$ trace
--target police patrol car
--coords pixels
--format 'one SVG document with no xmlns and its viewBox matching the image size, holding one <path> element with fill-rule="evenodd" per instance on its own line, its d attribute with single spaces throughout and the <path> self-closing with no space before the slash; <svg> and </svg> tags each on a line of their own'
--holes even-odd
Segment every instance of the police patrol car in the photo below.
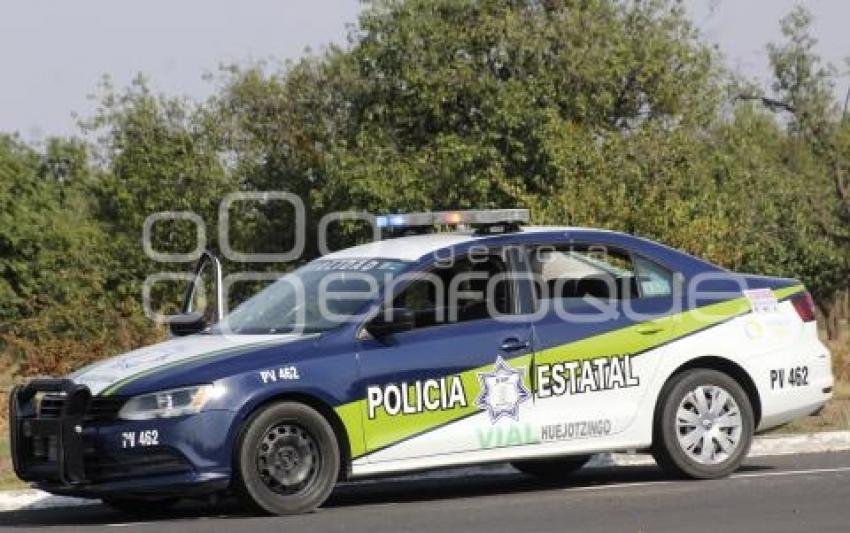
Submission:
<svg viewBox="0 0 850 533">
<path fill-rule="evenodd" d="M 747 453 L 754 433 L 818 411 L 833 393 L 830 354 L 817 337 L 813 300 L 797 280 L 734 273 L 657 243 L 613 231 L 566 227 L 527 227 L 525 209 L 407 214 L 376 217 L 386 239 L 332 253 L 287 274 L 211 325 L 191 309 L 192 294 L 187 295 L 186 315 L 171 324 L 173 339 L 86 367 L 62 379 L 37 379 L 13 391 L 11 401 L 12 452 L 17 476 L 53 493 L 99 498 L 118 508 L 138 509 L 141 499 L 164 505 L 181 497 L 236 492 L 260 509 L 277 514 L 306 512 L 324 503 L 337 481 L 466 464 L 509 462 L 526 474 L 560 478 L 581 467 L 592 453 L 648 449 L 664 469 L 693 478 L 718 478 L 735 471 Z M 199 267 L 222 279 L 218 260 L 207 254 Z"/>
</svg>

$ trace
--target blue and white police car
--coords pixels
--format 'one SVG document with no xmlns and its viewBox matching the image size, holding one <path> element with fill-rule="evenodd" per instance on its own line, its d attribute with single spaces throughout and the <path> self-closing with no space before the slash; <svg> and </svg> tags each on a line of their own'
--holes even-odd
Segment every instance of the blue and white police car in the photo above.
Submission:
<svg viewBox="0 0 850 533">
<path fill-rule="evenodd" d="M 170 340 L 88 366 L 62 379 L 36 379 L 12 391 L 10 410 L 12 451 L 17 476 L 51 493 L 97 498 L 119 508 L 138 509 L 140 500 L 167 505 L 180 497 L 237 493 L 259 509 L 276 514 L 302 513 L 322 505 L 338 481 L 459 465 L 508 462 L 529 475 L 559 478 L 582 467 L 593 453 L 647 449 L 664 469 L 691 478 L 718 478 L 733 472 L 747 454 L 753 434 L 818 411 L 831 396 L 833 383 L 829 352 L 818 339 L 812 298 L 797 280 L 731 272 L 658 243 L 617 232 L 573 227 L 530 227 L 525 209 L 426 213 L 376 217 L 387 238 L 328 254 L 278 279 L 212 324 L 186 305 L 186 316 L 174 321 Z M 209 254 L 202 262 L 221 279 L 220 264 Z"/>
</svg>

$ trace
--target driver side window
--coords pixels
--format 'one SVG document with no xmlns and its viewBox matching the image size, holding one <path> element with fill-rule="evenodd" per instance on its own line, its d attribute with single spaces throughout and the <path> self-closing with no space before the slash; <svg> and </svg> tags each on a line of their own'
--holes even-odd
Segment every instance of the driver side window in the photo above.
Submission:
<svg viewBox="0 0 850 533">
<path fill-rule="evenodd" d="M 406 308 L 414 314 L 414 330 L 443 324 L 492 318 L 511 313 L 513 308 L 512 285 L 508 275 L 508 264 L 496 254 L 484 254 L 457 256 L 450 262 L 441 263 L 423 273 L 422 277 L 413 281 L 394 299 L 393 306 Z"/>
</svg>

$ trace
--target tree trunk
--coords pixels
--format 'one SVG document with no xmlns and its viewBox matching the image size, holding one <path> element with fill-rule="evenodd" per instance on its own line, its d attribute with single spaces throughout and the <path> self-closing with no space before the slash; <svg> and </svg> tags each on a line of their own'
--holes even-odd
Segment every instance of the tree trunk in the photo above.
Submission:
<svg viewBox="0 0 850 533">
<path fill-rule="evenodd" d="M 836 337 L 839 342 L 845 344 L 850 342 L 850 286 L 839 297 L 837 306 L 839 310 Z"/>
<path fill-rule="evenodd" d="M 831 341 L 837 341 L 841 343 L 850 340 L 850 324 L 847 319 L 850 319 L 850 287 L 848 289 L 838 292 L 823 306 L 823 323 L 826 331 L 827 339 Z"/>
<path fill-rule="evenodd" d="M 837 308 L 836 304 L 835 295 L 829 300 L 825 301 L 822 306 L 823 325 L 826 335 L 826 339 L 829 341 L 834 341 L 837 336 L 837 329 L 836 312 Z"/>
</svg>

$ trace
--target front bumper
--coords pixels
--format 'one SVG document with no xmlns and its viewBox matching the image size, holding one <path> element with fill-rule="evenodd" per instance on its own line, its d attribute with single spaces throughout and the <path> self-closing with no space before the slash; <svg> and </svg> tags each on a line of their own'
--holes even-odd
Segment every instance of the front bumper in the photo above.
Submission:
<svg viewBox="0 0 850 533">
<path fill-rule="evenodd" d="M 69 380 L 39 379 L 13 389 L 9 403 L 10 442 L 14 469 L 17 476 L 25 481 L 47 480 L 65 485 L 77 485 L 86 482 L 84 459 L 84 443 L 82 437 L 82 425 L 92 395 L 87 387 L 78 385 Z M 65 397 L 58 416 L 54 418 L 40 417 L 38 411 L 37 398 L 42 392 Z"/>
<path fill-rule="evenodd" d="M 38 379 L 12 390 L 9 406 L 12 460 L 17 477 L 51 493 L 88 497 L 97 497 L 109 494 L 134 495 L 174 495 L 191 496 L 225 490 L 230 484 L 230 463 L 223 428 L 229 427 L 231 412 L 219 411 L 179 418 L 144 421 L 117 420 L 117 412 L 123 402 L 121 398 L 92 397 L 88 388 L 67 379 Z M 141 443 L 136 439 L 144 433 L 149 439 Z M 156 440 L 150 440 L 150 430 L 156 431 Z"/>
<path fill-rule="evenodd" d="M 153 477 L 120 480 L 90 484 L 70 486 L 45 481 L 32 484 L 36 488 L 57 495 L 84 498 L 98 498 L 110 495 L 120 495 L 125 498 L 156 499 L 167 497 L 194 498 L 229 490 L 231 480 L 229 475 L 221 473 L 205 473 L 189 472 L 184 474 L 165 475 Z"/>
</svg>

